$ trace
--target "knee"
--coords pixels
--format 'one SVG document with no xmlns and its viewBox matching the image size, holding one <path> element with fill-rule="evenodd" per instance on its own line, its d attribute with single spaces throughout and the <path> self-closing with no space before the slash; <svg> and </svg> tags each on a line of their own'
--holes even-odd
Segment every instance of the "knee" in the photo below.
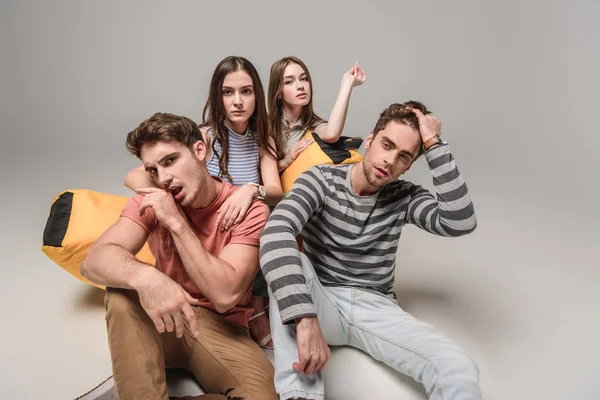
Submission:
<svg viewBox="0 0 600 400">
<path fill-rule="evenodd" d="M 265 356 L 255 360 L 254 368 L 252 373 L 244 378 L 242 385 L 245 389 L 245 395 L 243 398 L 246 400 L 279 400 L 274 384 L 274 368 L 266 356 Z"/>
<path fill-rule="evenodd" d="M 439 369 L 439 373 L 443 379 L 448 380 L 474 383 L 479 381 L 479 369 L 475 361 L 471 357 L 464 353 L 456 353 L 449 357 L 438 360 L 437 363 Z"/>
<path fill-rule="evenodd" d="M 255 380 L 239 382 L 239 385 L 231 389 L 227 393 L 227 400 L 236 400 L 240 399 L 249 400 L 279 400 L 279 397 L 274 386 L 274 380 L 272 376 L 271 379 L 267 381 L 259 378 Z"/>
<path fill-rule="evenodd" d="M 481 399 L 479 387 L 479 370 L 477 365 L 473 359 L 466 354 L 458 352 L 447 357 L 436 359 L 436 366 L 438 367 L 436 383 L 426 388 L 429 395 L 434 390 L 439 390 L 441 396 L 443 393 L 444 398 L 458 398 Z"/>
<path fill-rule="evenodd" d="M 279 396 L 277 394 L 273 385 L 270 387 L 265 387 L 253 392 L 248 394 L 244 399 L 251 400 L 279 400 Z"/>
</svg>

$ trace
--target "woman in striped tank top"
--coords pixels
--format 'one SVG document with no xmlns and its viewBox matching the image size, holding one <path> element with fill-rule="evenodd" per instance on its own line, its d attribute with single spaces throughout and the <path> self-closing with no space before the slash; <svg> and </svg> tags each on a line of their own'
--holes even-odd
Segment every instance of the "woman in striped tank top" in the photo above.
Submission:
<svg viewBox="0 0 600 400">
<path fill-rule="evenodd" d="M 203 111 L 203 121 L 200 127 L 209 151 L 206 157 L 209 173 L 241 188 L 228 198 L 219 211 L 218 228 L 225 230 L 242 220 L 251 203 L 256 199 L 262 199 L 270 206 L 276 205 L 283 196 L 277 165 L 275 143 L 268 133 L 268 121 L 264 90 L 259 76 L 254 66 L 246 58 L 231 56 L 221 61 L 217 66 L 212 76 L 208 98 Z M 256 313 L 251 317 L 250 328 L 253 339 L 263 347 L 272 347 L 269 322 L 264 310 L 264 296 L 266 296 L 266 285 L 260 273 L 254 290 L 260 294 L 251 299 Z M 128 172 L 124 185 L 133 190 L 154 185 L 152 178 L 145 172 L 143 166 Z M 259 288 L 262 282 L 264 289 Z"/>
<path fill-rule="evenodd" d="M 279 179 L 275 143 L 268 133 L 268 119 L 263 86 L 255 68 L 246 58 L 230 56 L 220 62 L 213 73 L 208 98 L 203 111 L 203 121 L 200 127 L 209 149 L 206 159 L 209 173 L 237 186 L 241 186 L 239 190 L 225 202 L 220 211 L 219 227 L 224 230 L 241 221 L 253 200 L 260 198 L 271 206 L 276 205 L 283 196 Z M 125 179 L 125 186 L 133 190 L 156 185 L 141 165 L 128 173 Z"/>
<path fill-rule="evenodd" d="M 240 222 L 254 199 L 261 198 L 270 206 L 276 205 L 282 198 L 282 192 L 278 174 L 275 145 L 268 132 L 268 119 L 263 87 L 258 73 L 253 65 L 245 58 L 230 56 L 220 62 L 212 77 L 208 98 L 203 111 L 203 121 L 200 126 L 210 150 L 206 160 L 208 169 L 211 174 L 240 187 L 238 191 L 227 200 L 220 211 L 220 229 L 228 229 L 234 224 Z"/>
</svg>

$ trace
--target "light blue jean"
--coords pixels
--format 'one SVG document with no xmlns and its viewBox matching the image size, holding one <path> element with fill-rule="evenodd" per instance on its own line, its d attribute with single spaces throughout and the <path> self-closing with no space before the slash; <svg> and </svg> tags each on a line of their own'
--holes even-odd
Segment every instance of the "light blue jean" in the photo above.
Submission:
<svg viewBox="0 0 600 400">
<path fill-rule="evenodd" d="M 481 399 L 478 381 L 478 367 L 456 344 L 442 335 L 430 325 L 418 320 L 401 309 L 394 298 L 356 288 L 323 286 L 319 281 L 309 260 L 302 254 L 303 271 L 317 309 L 320 327 L 328 344 L 332 346 L 351 346 L 361 350 L 398 371 L 411 377 L 423 385 L 430 400 L 464 400 Z M 271 293 L 270 300 L 270 317 L 275 359 L 275 386 L 281 400 L 299 397 L 310 399 L 324 399 L 324 386 L 322 372 L 307 376 L 293 371 L 292 364 L 298 361 L 295 324 L 282 325 L 277 303 Z"/>
</svg>

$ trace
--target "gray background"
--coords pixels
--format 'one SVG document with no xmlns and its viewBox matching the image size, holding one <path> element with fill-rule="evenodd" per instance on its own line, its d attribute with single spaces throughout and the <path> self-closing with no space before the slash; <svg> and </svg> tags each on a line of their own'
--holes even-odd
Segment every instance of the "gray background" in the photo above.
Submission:
<svg viewBox="0 0 600 400">
<path fill-rule="evenodd" d="M 485 399 L 598 399 L 600 350 L 598 234 L 597 197 L 598 103 L 600 60 L 600 4 L 596 1 L 443 1 L 302 2 L 14 1 L 0 1 L 0 147 L 2 258 L 0 386 L 3 398 L 75 398 L 111 374 L 102 307 L 102 293 L 72 278 L 39 251 L 50 202 L 60 191 L 77 187 L 129 196 L 122 184 L 125 172 L 139 163 L 123 149 L 126 133 L 155 111 L 169 111 L 200 119 L 212 71 L 221 58 L 233 54 L 248 57 L 259 69 L 266 90 L 269 65 L 281 56 L 294 55 L 305 61 L 313 75 L 316 111 L 327 118 L 344 72 L 357 59 L 369 75 L 366 84 L 354 91 L 344 134 L 367 136 L 381 110 L 392 102 L 419 98 L 443 121 L 443 130 L 472 193 L 480 225 L 474 234 L 456 240 L 433 237 L 411 226 L 405 230 L 399 251 L 397 290 L 401 305 L 458 341 L 479 363 Z M 372 389 L 402 386 L 394 375 L 351 352 L 332 361 L 328 372 L 345 380 L 334 391 L 349 398 L 368 398 Z M 431 188 L 429 173 L 422 159 L 407 176 Z M 390 392 L 378 398 L 398 398 Z"/>
</svg>

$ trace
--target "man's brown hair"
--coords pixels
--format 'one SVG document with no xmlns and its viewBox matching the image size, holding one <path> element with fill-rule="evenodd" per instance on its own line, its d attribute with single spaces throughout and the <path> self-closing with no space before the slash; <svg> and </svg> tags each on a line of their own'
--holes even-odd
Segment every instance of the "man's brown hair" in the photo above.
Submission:
<svg viewBox="0 0 600 400">
<path fill-rule="evenodd" d="M 193 144 L 199 141 L 204 141 L 197 124 L 189 118 L 168 113 L 156 113 L 144 121 L 135 129 L 127 134 L 126 147 L 129 152 L 139 158 L 140 158 L 141 149 L 144 144 L 160 142 L 178 142 L 192 149 Z"/>
<path fill-rule="evenodd" d="M 419 125 L 419 121 L 417 117 L 409 108 L 413 108 L 419 110 L 425 115 L 432 113 L 430 112 L 424 104 L 418 101 L 411 100 L 403 103 L 393 103 L 381 113 L 373 131 L 373 137 L 375 137 L 378 132 L 384 129 L 388 125 L 391 120 L 411 127 L 420 133 Z M 415 159 L 419 157 L 424 151 L 421 146 Z"/>
<path fill-rule="evenodd" d="M 268 141 L 269 133 L 269 125 L 264 91 L 260 77 L 254 65 L 244 57 L 230 56 L 222 60 L 216 67 L 211 79 L 209 94 L 202 113 L 203 117 L 202 128 L 210 127 L 214 135 L 212 142 L 212 152 L 217 155 L 220 174 L 233 181 L 228 169 L 229 163 L 229 132 L 224 124 L 225 118 L 225 112 L 223 102 L 223 82 L 228 74 L 241 70 L 246 72 L 252 79 L 255 97 L 255 108 L 248 122 L 249 130 L 257 134 L 259 149 L 268 153 L 271 157 L 276 159 L 276 151 Z M 215 148 L 218 142 L 221 148 L 220 152 Z"/>
</svg>

